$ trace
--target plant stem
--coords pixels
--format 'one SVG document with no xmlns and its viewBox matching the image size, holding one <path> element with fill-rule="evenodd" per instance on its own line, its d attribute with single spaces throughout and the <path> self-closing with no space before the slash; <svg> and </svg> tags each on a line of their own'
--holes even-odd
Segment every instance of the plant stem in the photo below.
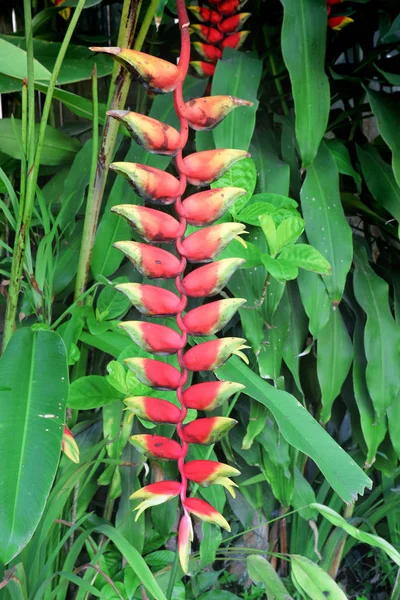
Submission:
<svg viewBox="0 0 400 600">
<path fill-rule="evenodd" d="M 347 535 L 343 535 L 343 537 L 339 543 L 335 552 L 330 568 L 328 572 L 331 577 L 335 580 L 337 576 L 343 554 L 345 543 L 347 539 Z M 343 516 L 346 520 L 351 518 L 353 514 L 355 506 L 354 502 L 346 505 L 344 511 Z"/>
<path fill-rule="evenodd" d="M 172 599 L 173 589 L 175 585 L 177 575 L 179 566 L 179 557 L 178 550 L 176 550 L 173 564 L 169 579 L 166 595 L 167 600 L 171 600 Z"/>
</svg>

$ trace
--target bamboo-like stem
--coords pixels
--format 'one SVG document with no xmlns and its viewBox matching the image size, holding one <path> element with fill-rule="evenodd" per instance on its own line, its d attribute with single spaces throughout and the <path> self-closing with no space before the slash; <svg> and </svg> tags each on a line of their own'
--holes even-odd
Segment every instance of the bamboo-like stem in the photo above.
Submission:
<svg viewBox="0 0 400 600">
<path fill-rule="evenodd" d="M 26 191 L 21 219 L 16 235 L 15 242 L 5 320 L 3 342 L 3 350 L 7 345 L 14 331 L 23 266 L 34 203 L 41 156 L 52 99 L 58 76 L 67 50 L 78 20 L 85 4 L 85 0 L 79 0 L 70 22 L 59 51 L 48 87 L 39 130 L 37 142 L 34 137 L 35 130 L 34 111 L 34 82 L 33 59 L 32 20 L 30 0 L 24 0 L 25 22 L 27 42 L 28 103 L 28 170 L 26 182 Z"/>
<path fill-rule="evenodd" d="M 285 516 L 288 510 L 284 507 L 281 507 L 280 511 L 280 515 L 282 518 L 279 522 L 279 533 L 280 547 L 280 551 L 283 555 L 287 554 L 288 549 L 287 546 L 287 521 Z M 283 577 L 287 576 L 287 562 L 281 560 L 281 574 Z"/>
<path fill-rule="evenodd" d="M 335 580 L 337 576 L 340 565 L 342 558 L 345 544 L 347 539 L 347 535 L 343 535 L 342 539 L 339 543 L 337 548 L 334 554 L 334 557 L 328 572 L 331 577 Z M 352 503 L 347 504 L 344 511 L 343 516 L 346 520 L 351 518 L 353 514 L 355 506 L 355 502 L 350 502 Z"/>
<path fill-rule="evenodd" d="M 27 165 L 28 135 L 28 80 L 24 77 L 22 85 L 21 99 L 22 113 L 22 141 L 23 155 L 21 158 L 20 187 L 19 210 L 19 215 L 22 217 L 26 187 Z M 18 222 L 17 229 L 18 231 L 19 224 Z"/>
</svg>

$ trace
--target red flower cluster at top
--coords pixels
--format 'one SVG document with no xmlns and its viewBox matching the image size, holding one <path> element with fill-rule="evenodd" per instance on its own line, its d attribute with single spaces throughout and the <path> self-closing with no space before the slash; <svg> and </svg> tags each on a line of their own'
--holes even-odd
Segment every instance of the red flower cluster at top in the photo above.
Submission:
<svg viewBox="0 0 400 600">
<path fill-rule="evenodd" d="M 180 130 L 141 114 L 120 110 L 109 111 L 108 115 L 119 120 L 127 127 L 133 138 L 149 152 L 174 156 L 178 177 L 143 164 L 123 162 L 112 163 L 111 168 L 126 178 L 139 196 L 157 206 L 173 205 L 176 217 L 155 208 L 125 204 L 113 207 L 113 211 L 130 222 L 144 242 L 120 241 L 114 245 L 124 253 L 142 275 L 151 279 L 174 279 L 178 294 L 158 286 L 138 283 L 123 283 L 116 286 L 144 316 L 175 317 L 177 328 L 140 320 L 124 322 L 121 326 L 140 348 L 154 355 L 176 355 L 178 367 L 152 358 L 133 357 L 123 360 L 127 367 L 135 373 L 140 382 L 155 389 L 175 391 L 179 405 L 151 396 L 137 396 L 125 400 L 128 410 L 141 418 L 157 423 L 176 424 L 177 439 L 148 434 L 132 435 L 129 440 L 138 450 L 152 458 L 177 461 L 181 481 L 161 481 L 149 484 L 134 493 L 130 498 L 143 500 L 136 509 L 138 517 L 146 508 L 179 496 L 183 512 L 178 529 L 178 548 L 182 569 L 187 572 L 191 541 L 193 537 L 190 514 L 229 530 L 229 524 L 219 512 L 204 500 L 188 496 L 187 489 L 190 481 L 203 486 L 221 484 L 233 494 L 235 485 L 229 477 L 240 474 L 234 467 L 210 460 L 185 461 L 189 444 L 213 445 L 237 423 L 229 417 L 214 416 L 185 423 L 188 408 L 210 412 L 243 388 L 242 384 L 218 380 L 186 386 L 189 372 L 214 371 L 234 354 L 247 360 L 242 351 L 245 340 L 238 338 L 219 338 L 186 348 L 188 336 L 211 336 L 221 330 L 246 300 L 236 298 L 215 301 L 186 311 L 188 297 L 199 298 L 218 294 L 234 272 L 245 261 L 234 258 L 215 260 L 230 241 L 244 233 L 244 224 L 231 222 L 213 225 L 234 201 L 246 193 L 242 188 L 231 187 L 203 190 L 182 199 L 187 183 L 202 187 L 208 186 L 236 162 L 248 156 L 248 152 L 232 149 L 217 149 L 182 156 L 190 128 L 197 130 L 212 130 L 234 107 L 252 104 L 247 101 L 229 96 L 211 96 L 184 101 L 182 91 L 190 60 L 189 24 L 184 0 L 177 0 L 181 40 L 181 52 L 178 66 L 141 52 L 117 47 L 95 48 L 91 50 L 108 53 L 135 75 L 138 80 L 152 91 L 164 93 L 173 92 L 175 110 L 180 120 Z M 155 245 L 172 242 L 175 246 L 175 254 Z M 206 263 L 185 274 L 186 264 Z M 187 223 L 200 229 L 185 237 Z"/>
<path fill-rule="evenodd" d="M 331 6 L 340 4 L 345 0 L 326 0 L 327 4 L 328 18 L 328 27 L 334 30 L 340 31 L 342 29 L 347 25 L 353 22 L 352 18 L 345 16 L 330 16 L 331 12 Z"/>
<path fill-rule="evenodd" d="M 250 13 L 244 12 L 239 12 L 245 3 L 239 0 L 207 0 L 210 7 L 204 6 L 190 6 L 188 7 L 201 23 L 197 24 L 191 25 L 191 31 L 197 34 L 201 41 L 193 42 L 193 46 L 203 59 L 199 61 L 192 61 L 191 64 L 200 76 L 211 77 L 214 73 L 217 60 L 221 58 L 224 48 L 229 47 L 235 49 L 239 49 L 251 31 L 239 31 L 250 16 Z"/>
</svg>

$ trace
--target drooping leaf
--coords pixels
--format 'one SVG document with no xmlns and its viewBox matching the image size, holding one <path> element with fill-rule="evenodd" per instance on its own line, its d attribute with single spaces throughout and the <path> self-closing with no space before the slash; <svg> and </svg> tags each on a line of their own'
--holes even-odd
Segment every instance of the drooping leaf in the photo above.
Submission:
<svg viewBox="0 0 400 600">
<path fill-rule="evenodd" d="M 337 139 L 328 139 L 325 141 L 335 160 L 339 173 L 352 177 L 357 187 L 357 192 L 360 193 L 361 191 L 361 185 L 362 181 L 361 177 L 353 167 L 352 164 L 350 154 L 347 148 L 344 143 Z"/>
<path fill-rule="evenodd" d="M 249 576 L 255 584 L 263 583 L 264 584 L 267 595 L 276 600 L 292 600 L 292 598 L 288 592 L 279 576 L 269 561 L 267 561 L 264 557 L 256 555 L 252 555 L 247 558 L 247 565 Z"/>
<path fill-rule="evenodd" d="M 27 77 L 27 58 L 26 51 L 5 40 L 0 38 L 0 74 L 21 80 Z M 38 60 L 34 60 L 34 74 L 35 80 L 49 81 L 51 74 Z M 18 82 L 19 88 L 21 88 L 21 82 Z"/>
<path fill-rule="evenodd" d="M 318 565 L 304 556 L 298 555 L 291 555 L 292 574 L 292 578 L 298 590 L 305 593 L 313 600 L 324 600 L 329 597 L 332 600 L 347 600 L 347 597 L 335 581 Z"/>
<path fill-rule="evenodd" d="M 119 393 L 107 380 L 106 377 L 95 375 L 90 375 L 76 380 L 71 384 L 67 404 L 68 407 L 80 410 L 86 410 L 100 407 L 107 404 L 123 399 L 123 394 Z"/>
<path fill-rule="evenodd" d="M 303 305 L 309 319 L 309 328 L 314 338 L 318 338 L 319 333 L 325 326 L 329 319 L 331 307 L 328 293 L 322 278 L 319 274 L 300 269 L 298 279 L 299 289 Z"/>
<path fill-rule="evenodd" d="M 303 244 L 299 243 L 289 247 L 284 248 L 280 254 L 280 258 L 300 268 L 318 273 L 324 275 L 330 275 L 331 271 L 331 265 L 321 253 L 313 247 L 307 244 Z"/>
<path fill-rule="evenodd" d="M 246 190 L 247 194 L 238 199 L 228 211 L 236 218 L 237 213 L 247 204 L 253 193 L 256 185 L 257 174 L 254 162 L 251 158 L 245 158 L 232 166 L 223 176 L 213 183 L 211 184 L 211 188 L 215 188 L 229 186 L 242 188 Z"/>
</svg>

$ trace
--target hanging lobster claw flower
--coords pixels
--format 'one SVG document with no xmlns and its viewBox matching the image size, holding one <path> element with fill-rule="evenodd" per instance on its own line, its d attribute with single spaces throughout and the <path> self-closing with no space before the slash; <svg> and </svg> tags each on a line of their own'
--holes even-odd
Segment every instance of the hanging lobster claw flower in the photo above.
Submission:
<svg viewBox="0 0 400 600">
<path fill-rule="evenodd" d="M 214 381 L 196 384 L 189 387 L 183 392 L 183 404 L 188 408 L 192 408 L 198 410 L 211 411 L 218 407 L 230 398 L 234 394 L 243 390 L 246 387 L 241 384 L 235 382 L 221 381 Z"/>
<path fill-rule="evenodd" d="M 127 220 L 147 243 L 169 243 L 175 240 L 179 233 L 179 223 L 175 218 L 168 214 L 160 211 L 138 205 L 128 204 L 123 204 L 112 207 L 111 211 Z"/>
<path fill-rule="evenodd" d="M 204 60 L 211 62 L 215 62 L 222 57 L 222 51 L 217 47 L 211 44 L 207 44 L 202 42 L 193 42 L 193 46 Z"/>
<path fill-rule="evenodd" d="M 207 23 L 219 23 L 222 19 L 221 15 L 217 12 L 206 7 L 202 6 L 196 6 L 188 6 L 188 9 L 196 16 L 199 21 Z"/>
<path fill-rule="evenodd" d="M 245 263 L 245 259 L 233 258 L 229 258 L 208 264 L 196 269 L 184 277 L 182 284 L 187 295 L 191 297 L 197 297 L 212 296 L 218 294 L 225 286 L 234 272 Z"/>
<path fill-rule="evenodd" d="M 245 22 L 251 15 L 251 13 L 239 13 L 229 17 L 225 19 L 217 25 L 220 32 L 227 34 L 235 33 L 236 31 L 242 27 Z"/>
<path fill-rule="evenodd" d="M 140 453 L 153 458 L 168 460 L 178 460 L 182 453 L 182 448 L 178 442 L 162 436 L 147 434 L 138 434 L 129 437 L 130 442 Z"/>
<path fill-rule="evenodd" d="M 183 319 L 188 334 L 200 336 L 212 335 L 216 333 L 227 324 L 239 308 L 246 303 L 246 299 L 234 298 L 217 301 L 200 306 L 188 312 Z"/>
<path fill-rule="evenodd" d="M 226 248 L 230 241 L 234 238 L 243 243 L 244 243 L 239 236 L 247 232 L 244 224 L 240 223 L 229 222 L 212 226 L 196 232 L 185 238 L 182 243 L 182 253 L 189 261 L 194 263 L 211 261 L 215 258 Z"/>
<path fill-rule="evenodd" d="M 176 315 L 179 310 L 180 304 L 180 299 L 177 295 L 170 291 L 156 286 L 134 283 L 123 283 L 115 286 L 115 289 L 125 294 L 133 305 L 143 314 L 149 316 L 163 316 Z"/>
<path fill-rule="evenodd" d="M 215 64 L 204 62 L 206 61 L 192 61 L 191 60 L 190 65 L 195 69 L 199 76 L 204 77 L 211 77 L 214 75 L 215 69 Z"/>
<path fill-rule="evenodd" d="M 232 477 L 240 475 L 240 473 L 237 469 L 226 464 L 210 460 L 193 460 L 186 463 L 183 468 L 183 472 L 186 478 L 204 487 L 207 487 L 215 483 L 217 479 Z"/>
<path fill-rule="evenodd" d="M 235 49 L 239 49 L 243 44 L 250 32 L 251 31 L 240 31 L 227 36 L 221 43 L 221 47 L 224 48 L 228 47 Z"/>
<path fill-rule="evenodd" d="M 217 95 L 192 99 L 185 103 L 186 112 L 185 115 L 191 128 L 195 130 L 210 130 L 217 126 L 233 109 L 242 106 L 253 106 L 252 102 L 228 95 Z"/>
<path fill-rule="evenodd" d="M 164 205 L 168 205 L 174 203 L 180 192 L 180 182 L 172 175 L 159 169 L 137 163 L 123 162 L 115 162 L 110 165 L 110 168 L 123 176 L 128 182 L 137 194 L 145 200 L 155 203 Z"/>
<path fill-rule="evenodd" d="M 225 149 L 217 149 L 213 150 L 208 150 L 191 154 L 183 159 L 184 169 L 188 182 L 196 186 L 207 186 L 220 177 L 231 167 L 237 162 L 245 158 L 250 157 L 249 153 L 243 150 Z"/>
<path fill-rule="evenodd" d="M 328 19 L 328 27 L 332 29 L 333 30 L 340 31 L 345 27 L 350 24 L 354 22 L 354 20 L 349 17 L 345 16 L 338 16 L 336 17 L 332 17 Z"/>
<path fill-rule="evenodd" d="M 137 511 L 135 518 L 136 522 L 140 516 L 147 508 L 161 504 L 171 499 L 180 493 L 181 486 L 180 482 L 164 480 L 156 483 L 150 484 L 134 492 L 130 497 L 131 500 L 144 499 L 134 510 Z"/>
<path fill-rule="evenodd" d="M 169 252 L 156 247 L 150 246 L 146 244 L 130 241 L 121 241 L 113 243 L 114 247 L 122 251 L 134 265 L 141 274 L 151 279 L 164 278 L 168 279 L 176 277 L 181 272 L 181 265 L 179 259 Z"/>
<path fill-rule="evenodd" d="M 214 371 L 220 367 L 233 355 L 238 356 L 248 364 L 248 360 L 245 354 L 241 350 L 248 348 L 244 343 L 246 340 L 242 338 L 229 337 L 218 339 L 202 343 L 191 348 L 184 354 L 184 363 L 187 369 L 191 371 Z"/>
<path fill-rule="evenodd" d="M 164 93 L 173 91 L 177 86 L 179 82 L 179 72 L 177 66 L 169 62 L 145 53 L 130 49 L 115 47 L 90 47 L 91 51 L 104 53 L 112 55 L 115 60 L 121 64 L 138 79 L 139 82 L 152 91 Z"/>
<path fill-rule="evenodd" d="M 237 424 L 236 420 L 226 417 L 213 417 L 209 418 L 203 418 L 195 420 L 189 423 L 183 428 L 182 437 L 183 440 L 188 443 L 206 445 L 214 444 L 216 442 L 229 432 L 229 430 Z"/>
<path fill-rule="evenodd" d="M 157 423 L 164 423 L 175 424 L 179 422 L 181 413 L 180 409 L 170 402 L 157 398 L 145 396 L 136 396 L 127 398 L 124 401 L 128 411 L 142 419 Z"/>
<path fill-rule="evenodd" d="M 80 459 L 80 455 L 79 448 L 75 440 L 71 431 L 65 426 L 64 427 L 62 440 L 62 444 L 61 448 L 65 455 L 74 463 L 79 464 Z"/>
<path fill-rule="evenodd" d="M 190 26 L 191 31 L 197 34 L 202 40 L 211 44 L 215 44 L 220 42 L 223 38 L 223 34 L 217 29 L 210 27 L 206 25 L 198 24 L 194 24 Z"/>
<path fill-rule="evenodd" d="M 152 359 L 136 357 L 133 357 L 122 360 L 126 365 L 136 376 L 141 383 L 160 390 L 176 390 L 179 386 L 181 379 L 181 374 L 179 370 L 168 364 Z"/>
<path fill-rule="evenodd" d="M 193 540 L 193 530 L 191 520 L 188 514 L 184 513 L 180 521 L 178 532 L 178 551 L 180 563 L 183 571 L 186 575 L 188 572 L 189 563 L 189 559 L 191 552 L 191 543 Z"/>
<path fill-rule="evenodd" d="M 208 503 L 202 499 L 193 497 L 194 498 L 187 498 L 185 502 L 185 506 L 188 511 L 196 516 L 202 520 L 213 524 L 218 525 L 223 528 L 230 532 L 231 530 L 229 525 L 225 518 L 213 507 Z"/>
<path fill-rule="evenodd" d="M 109 110 L 106 114 L 121 121 L 129 132 L 132 138 L 148 152 L 158 154 L 171 156 L 176 154 L 180 144 L 180 134 L 176 129 L 155 119 L 142 114 L 125 110 Z"/>
<path fill-rule="evenodd" d="M 197 193 L 186 198 L 182 204 L 182 211 L 184 216 L 188 223 L 197 227 L 208 225 L 219 219 L 236 200 L 247 193 L 243 188 L 227 187 L 225 188 L 215 188 Z"/>
<path fill-rule="evenodd" d="M 126 331 L 131 338 L 139 347 L 148 352 L 160 355 L 168 355 L 173 354 L 183 347 L 183 341 L 181 336 L 177 332 L 170 328 L 162 325 L 140 321 L 127 321 L 119 323 L 119 327 Z"/>
</svg>

